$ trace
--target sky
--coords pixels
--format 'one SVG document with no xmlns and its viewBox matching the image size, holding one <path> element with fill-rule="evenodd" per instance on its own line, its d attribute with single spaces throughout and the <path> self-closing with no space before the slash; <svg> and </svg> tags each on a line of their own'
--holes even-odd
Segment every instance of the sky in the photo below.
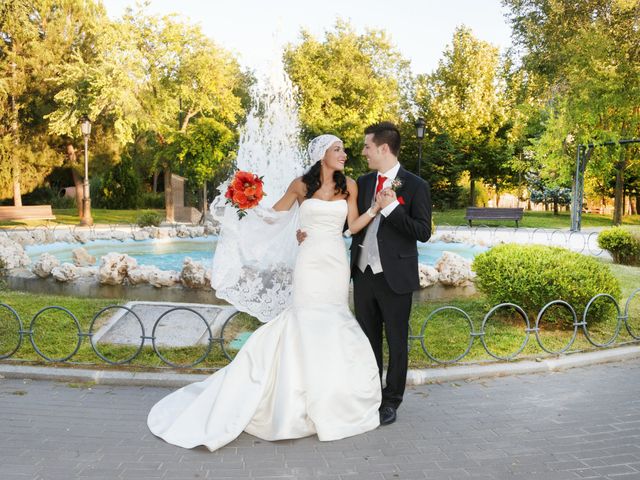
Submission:
<svg viewBox="0 0 640 480">
<path fill-rule="evenodd" d="M 193 23 L 200 24 L 204 32 L 218 44 L 237 54 L 241 63 L 248 68 L 261 69 L 286 43 L 299 41 L 301 29 L 306 29 L 319 39 L 324 38 L 324 32 L 331 29 L 338 18 L 349 20 L 360 34 L 367 28 L 384 29 L 403 56 L 411 61 L 413 73 L 430 73 L 436 68 L 445 48 L 451 41 L 455 28 L 462 24 L 470 27 L 476 37 L 489 42 L 504 51 L 510 44 L 510 28 L 504 16 L 505 10 L 497 0 L 285 0 L 150 0 L 150 13 L 165 14 L 176 13 Z M 103 0 L 109 15 L 114 19 L 123 14 L 127 6 L 135 6 L 135 0 Z"/>
</svg>

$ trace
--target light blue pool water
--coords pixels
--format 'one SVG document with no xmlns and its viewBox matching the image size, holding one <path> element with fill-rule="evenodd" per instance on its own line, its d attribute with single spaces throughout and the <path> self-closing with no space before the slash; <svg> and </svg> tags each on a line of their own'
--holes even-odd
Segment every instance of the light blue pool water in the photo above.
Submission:
<svg viewBox="0 0 640 480">
<path fill-rule="evenodd" d="M 98 240 L 81 245 L 60 242 L 45 245 L 25 246 L 27 254 L 34 263 L 42 253 L 46 252 L 56 257 L 62 262 L 72 262 L 72 250 L 81 246 L 97 259 L 111 252 L 126 253 L 134 258 L 142 265 L 154 265 L 163 270 L 174 270 L 181 271 L 185 256 L 202 263 L 209 268 L 213 259 L 214 252 L 217 241 L 217 237 L 208 237 L 192 239 L 166 239 L 160 240 L 128 241 Z M 419 262 L 433 266 L 441 256 L 444 251 L 449 251 L 460 255 L 467 259 L 471 260 L 478 254 L 488 249 L 480 246 L 458 243 L 430 242 L 432 243 L 418 243 Z M 345 241 L 347 248 L 350 241 Z"/>
</svg>

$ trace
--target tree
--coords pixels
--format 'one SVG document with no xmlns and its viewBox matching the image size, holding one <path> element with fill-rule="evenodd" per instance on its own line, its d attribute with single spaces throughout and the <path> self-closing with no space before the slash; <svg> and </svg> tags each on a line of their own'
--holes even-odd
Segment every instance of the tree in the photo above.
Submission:
<svg viewBox="0 0 640 480">
<path fill-rule="evenodd" d="M 447 209 L 459 207 L 463 189 L 459 184 L 462 171 L 461 163 L 456 146 L 447 132 L 433 135 L 423 140 L 423 153 L 421 169 L 422 177 L 429 181 L 433 206 L 437 209 Z M 416 137 L 415 126 L 413 122 L 403 122 L 400 126 L 400 131 L 403 139 L 400 157 L 404 167 L 410 171 L 417 173 L 418 145 L 419 141 Z"/>
<path fill-rule="evenodd" d="M 203 204 L 205 208 L 207 204 L 206 191 L 206 182 L 215 179 L 221 181 L 227 176 L 231 169 L 238 140 L 236 132 L 223 123 L 211 118 L 200 118 L 194 122 L 183 132 L 177 132 L 170 143 L 173 155 L 176 160 L 175 166 L 181 175 L 189 179 L 192 186 L 203 186 Z"/>
<path fill-rule="evenodd" d="M 0 142 L 0 156 L 13 163 L 12 180 L 12 194 L 16 205 L 21 204 L 21 194 L 32 190 L 57 166 L 61 165 L 65 159 L 75 157 L 75 146 L 65 138 L 50 135 L 46 117 L 55 107 L 53 98 L 57 91 L 52 79 L 56 77 L 59 66 L 67 61 L 75 51 L 89 48 L 95 39 L 94 34 L 96 25 L 108 19 L 100 2 L 89 0 L 34 0 L 8 0 L 0 5 L 0 77 L 7 78 L 5 95 L 0 94 L 0 135 L 4 140 Z M 7 174 L 0 174 L 0 193 L 7 196 Z"/>
<path fill-rule="evenodd" d="M 588 0 L 577 2 L 566 0 L 503 0 L 511 11 L 510 16 L 516 43 L 523 52 L 523 67 L 544 79 L 544 93 L 548 102 L 549 118 L 546 129 L 537 148 L 545 163 L 558 170 L 573 171 L 576 145 L 614 140 L 640 135 L 640 41 L 637 34 L 640 15 L 640 3 L 634 0 Z M 587 155 L 602 156 L 603 162 L 589 162 L 588 168 L 591 175 L 601 176 L 613 167 L 616 179 L 613 224 L 620 224 L 624 202 L 624 174 L 632 162 L 627 148 L 589 150 Z M 574 138 L 571 155 L 567 151 L 567 137 Z"/>
<path fill-rule="evenodd" d="M 239 69 L 236 59 L 205 36 L 199 28 L 179 22 L 170 17 L 149 16 L 141 9 L 135 12 L 130 9 L 120 21 L 103 24 L 90 57 L 79 51 L 75 52 L 72 59 L 61 67 L 58 78 L 57 109 L 48 116 L 51 132 L 60 135 L 73 136 L 78 120 L 83 113 L 88 113 L 95 124 L 102 128 L 103 139 L 113 145 L 114 160 L 118 161 L 123 148 L 132 142 L 150 147 L 155 153 L 149 157 L 153 169 L 163 169 L 165 177 L 165 203 L 167 219 L 173 222 L 173 197 L 171 187 L 171 172 L 179 163 L 172 141 L 187 134 L 189 125 L 198 117 L 214 119 L 229 128 L 235 128 L 243 116 L 248 76 Z"/>
<path fill-rule="evenodd" d="M 149 87 L 143 101 L 149 114 L 149 129 L 156 134 L 160 147 L 155 163 L 164 169 L 165 201 L 167 220 L 174 221 L 173 198 L 171 187 L 171 173 L 178 160 L 174 155 L 176 149 L 170 145 L 174 139 L 184 135 L 193 119 L 199 116 L 214 119 L 229 128 L 236 127 L 245 114 L 243 100 L 246 96 L 248 76 L 242 72 L 236 60 L 226 51 L 219 47 L 202 33 L 199 27 L 190 26 L 176 21 L 169 17 L 146 16 L 129 12 L 125 17 L 125 21 L 132 25 L 138 36 L 137 46 L 145 57 Z"/>
<path fill-rule="evenodd" d="M 288 45 L 284 54 L 285 68 L 298 91 L 303 134 L 308 139 L 323 133 L 334 133 L 344 140 L 346 146 L 356 158 L 350 158 L 355 163 L 350 167 L 352 175 L 367 169 L 359 159 L 364 129 L 370 124 L 383 120 L 399 122 L 410 98 L 411 79 L 409 64 L 400 54 L 383 31 L 369 30 L 359 36 L 348 22 L 338 20 L 332 30 L 326 32 L 323 40 L 319 41 L 306 31 L 301 31 L 301 43 Z"/>
<path fill-rule="evenodd" d="M 50 83 L 55 107 L 45 117 L 48 122 L 49 133 L 63 140 L 66 145 L 67 164 L 70 169 L 76 189 L 76 197 L 79 217 L 83 215 L 82 209 L 83 155 L 75 146 L 83 142 L 78 126 L 83 115 L 88 115 L 92 122 L 90 169 L 94 175 L 109 171 L 110 167 L 118 163 L 125 146 L 134 140 L 137 131 L 144 125 L 145 115 L 140 96 L 145 87 L 146 82 L 142 56 L 133 48 L 135 44 L 133 32 L 122 22 L 114 22 L 105 17 L 99 17 L 92 25 L 93 34 L 90 42 L 74 46 L 65 60 L 57 64 Z"/>
<path fill-rule="evenodd" d="M 0 155 L 5 166 L 0 176 L 0 193 L 4 196 L 11 195 L 16 206 L 22 205 L 22 192 L 32 190 L 43 177 L 62 161 L 62 156 L 50 142 L 42 116 L 51 103 L 47 90 L 47 79 L 52 75 L 52 66 L 63 57 L 69 44 L 75 42 L 77 20 L 84 15 L 83 11 L 92 11 L 93 3 L 70 0 L 58 2 L 45 1 L 8 0 L 0 4 L 0 76 L 3 80 L 0 90 Z"/>
<path fill-rule="evenodd" d="M 553 205 L 553 214 L 557 216 L 559 212 L 558 207 L 570 205 L 571 199 L 571 189 L 569 188 L 554 185 L 546 179 L 542 178 L 539 174 L 533 173 L 527 175 L 527 180 L 529 187 L 531 203 L 543 203 L 546 210 L 550 204 Z"/>
<path fill-rule="evenodd" d="M 437 69 L 433 74 L 419 76 L 416 97 L 421 113 L 427 120 L 431 134 L 446 134 L 450 136 L 459 154 L 460 168 L 469 172 L 471 186 L 469 204 L 473 206 L 475 199 L 475 181 L 481 178 L 496 179 L 502 174 L 510 155 L 508 134 L 511 126 L 506 117 L 505 88 L 498 49 L 488 43 L 476 39 L 467 27 L 459 27 L 454 34 L 451 46 L 446 49 Z"/>
</svg>

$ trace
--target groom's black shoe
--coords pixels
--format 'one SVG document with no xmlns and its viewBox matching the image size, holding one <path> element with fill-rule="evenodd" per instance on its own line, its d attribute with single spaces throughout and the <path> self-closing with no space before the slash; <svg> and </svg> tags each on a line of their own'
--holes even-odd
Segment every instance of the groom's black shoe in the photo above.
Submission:
<svg viewBox="0 0 640 480">
<path fill-rule="evenodd" d="M 395 408 L 389 406 L 385 406 L 380 408 L 379 412 L 380 416 L 380 425 L 388 425 L 395 422 L 397 417 Z"/>
</svg>

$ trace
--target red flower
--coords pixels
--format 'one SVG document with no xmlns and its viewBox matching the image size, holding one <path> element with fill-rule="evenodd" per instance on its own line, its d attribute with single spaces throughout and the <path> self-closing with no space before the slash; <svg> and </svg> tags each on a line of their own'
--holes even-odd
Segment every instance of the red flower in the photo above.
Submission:
<svg viewBox="0 0 640 480">
<path fill-rule="evenodd" d="M 263 182 L 262 178 L 250 172 L 237 171 L 225 194 L 228 203 L 234 206 L 238 211 L 239 218 L 241 218 L 246 214 L 246 210 L 257 206 L 265 195 L 263 188 Z"/>
</svg>

